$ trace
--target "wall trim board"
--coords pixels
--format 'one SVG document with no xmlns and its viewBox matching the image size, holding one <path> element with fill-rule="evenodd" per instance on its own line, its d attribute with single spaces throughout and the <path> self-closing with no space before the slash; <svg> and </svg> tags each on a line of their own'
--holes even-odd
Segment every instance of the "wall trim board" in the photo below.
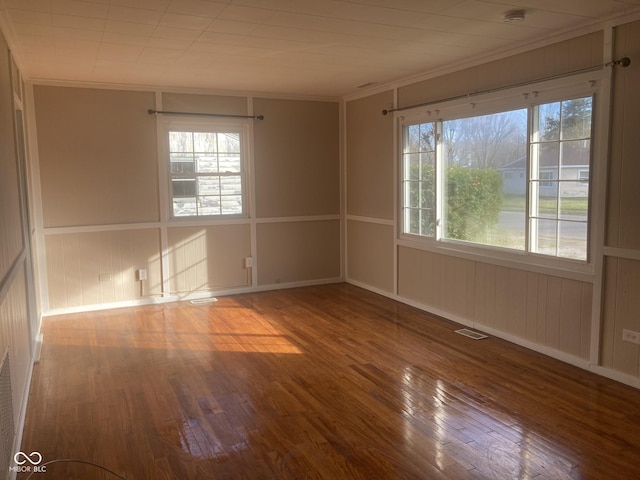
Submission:
<svg viewBox="0 0 640 480">
<path fill-rule="evenodd" d="M 179 93 L 201 95 L 208 95 L 274 99 L 331 102 L 337 103 L 341 101 L 341 97 L 314 95 L 290 94 L 267 92 L 257 92 L 198 88 L 180 87 L 157 85 L 124 84 L 80 81 L 58 80 L 36 78 L 29 78 L 26 82 L 34 86 L 48 86 L 116 90 L 121 90 L 169 93 Z"/>
<path fill-rule="evenodd" d="M 287 223 L 302 222 L 325 221 L 330 221 L 341 220 L 342 218 L 340 214 L 332 214 L 330 215 L 302 216 L 284 217 L 271 217 L 255 218 L 255 223 L 259 224 L 276 223 Z"/>
<path fill-rule="evenodd" d="M 121 231 L 147 229 L 159 228 L 162 226 L 162 222 L 147 222 L 143 223 L 119 224 L 104 224 L 89 226 L 56 227 L 42 228 L 44 235 L 58 235 L 82 233 L 89 233 L 115 231 Z M 183 227 L 188 225 L 179 225 Z"/>
<path fill-rule="evenodd" d="M 591 320 L 590 349 L 589 357 L 592 364 L 600 364 L 602 336 L 601 334 L 604 322 L 603 313 L 604 277 L 604 261 L 603 248 L 605 244 L 606 232 L 606 216 L 607 192 L 611 138 L 610 129 L 613 115 L 612 104 L 612 81 L 614 73 L 612 67 L 603 71 L 599 103 L 600 107 L 595 114 L 595 121 L 600 124 L 594 131 L 594 142 L 597 147 L 592 156 L 591 164 L 593 169 L 591 187 L 593 200 L 589 200 L 590 205 L 589 246 L 594 273 Z M 614 36 L 613 27 L 605 27 L 602 51 L 603 62 L 607 63 L 613 60 L 614 50 Z"/>
<path fill-rule="evenodd" d="M 638 250 L 626 249 L 614 247 L 608 247 L 604 246 L 603 253 L 605 257 L 614 257 L 632 260 L 640 261 L 640 251 Z"/>
<path fill-rule="evenodd" d="M 589 283 L 594 283 L 594 274 L 589 272 L 581 272 L 562 269 L 557 267 L 547 266 L 517 261 L 485 254 L 465 251 L 440 245 L 436 245 L 408 240 L 400 238 L 396 240 L 396 246 L 425 251 L 437 254 L 451 256 L 477 262 L 500 266 L 518 270 L 547 275 Z"/>
<path fill-rule="evenodd" d="M 395 227 L 397 222 L 393 219 L 383 219 L 379 218 L 369 217 L 354 215 L 347 215 L 346 218 L 347 221 L 354 221 L 366 223 L 370 223 L 389 226 Z"/>
<path fill-rule="evenodd" d="M 556 349 L 544 346 L 490 327 L 438 309 L 414 301 L 347 278 L 345 282 L 383 296 L 442 318 L 479 331 L 542 354 L 606 378 L 640 389 L 640 379 L 608 368 L 593 364 L 589 361 Z"/>
<path fill-rule="evenodd" d="M 111 309 L 135 307 L 201 299 L 267 291 L 340 283 L 344 282 L 344 279 L 339 277 L 316 280 L 255 286 L 237 287 L 225 289 L 206 291 L 195 291 L 186 293 L 181 295 L 171 294 L 164 296 L 128 301 L 88 305 L 48 310 L 42 314 L 42 318 L 60 315 L 98 311 Z"/>
</svg>

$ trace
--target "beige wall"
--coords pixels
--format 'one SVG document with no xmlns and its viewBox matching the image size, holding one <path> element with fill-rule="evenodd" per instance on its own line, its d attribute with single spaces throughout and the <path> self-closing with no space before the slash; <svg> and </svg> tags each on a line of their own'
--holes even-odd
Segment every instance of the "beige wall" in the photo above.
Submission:
<svg viewBox="0 0 640 480">
<path fill-rule="evenodd" d="M 99 225 L 155 221 L 159 220 L 158 199 L 158 168 L 155 118 L 146 112 L 155 105 L 154 93 L 41 86 L 36 86 L 34 90 L 36 113 L 44 227 L 64 227 L 84 225 Z"/>
<path fill-rule="evenodd" d="M 168 235 L 170 271 L 170 288 L 172 293 L 181 293 L 197 291 L 207 291 L 233 287 L 248 286 L 250 282 L 249 272 L 243 267 L 243 258 L 251 256 L 251 233 L 249 225 L 221 225 L 219 226 L 187 227 L 172 227 L 168 229 Z"/>
<path fill-rule="evenodd" d="M 81 233 L 53 234 L 46 236 L 46 260 L 48 276 L 49 305 L 52 310 L 87 305 L 105 304 L 134 300 L 147 297 L 158 296 L 162 293 L 161 286 L 161 257 L 159 229 L 146 229 L 101 231 Z M 140 268 L 147 268 L 148 280 L 141 282 L 136 281 L 135 271 Z"/>
<path fill-rule="evenodd" d="M 394 293 L 394 251 L 395 247 L 393 226 L 360 221 L 348 220 L 347 225 L 347 275 L 352 280 L 390 293 Z"/>
<path fill-rule="evenodd" d="M 585 360 L 589 359 L 592 287 L 590 283 L 536 273 L 445 255 L 400 246 L 398 271 L 399 283 L 398 288 L 400 296 L 475 323 L 480 330 L 485 326 L 542 346 L 557 350 Z"/>
<path fill-rule="evenodd" d="M 244 267 L 244 259 L 253 255 L 261 285 L 289 282 L 312 282 L 340 277 L 340 221 L 339 102 L 284 100 L 230 96 L 161 92 L 162 111 L 247 115 L 251 100 L 256 113 L 265 115 L 264 121 L 253 121 L 255 140 L 251 146 L 256 169 L 250 168 L 246 203 L 255 198 L 255 209 L 248 218 L 225 220 L 162 219 L 163 200 L 167 195 L 168 183 L 161 180 L 165 159 L 158 157 L 157 117 L 146 112 L 155 106 L 155 92 L 43 86 L 34 86 L 34 92 L 42 198 L 43 230 L 46 263 L 49 311 L 95 305 L 143 301 L 153 297 L 181 298 L 189 294 L 251 287 L 256 277 L 253 270 Z M 284 225 L 256 226 L 257 216 L 283 218 Z M 147 268 L 149 280 L 137 281 L 135 273 L 138 268 Z M 335 217 L 334 222 L 323 223 L 327 215 Z M 321 215 L 323 222 L 309 221 Z"/>
<path fill-rule="evenodd" d="M 640 172 L 640 52 L 640 21 L 615 28 L 615 58 L 629 57 L 633 61 L 628 68 L 618 68 L 614 70 L 612 102 L 611 145 L 609 180 L 609 196 L 607 216 L 607 235 L 606 242 L 608 246 L 640 251 L 640 215 L 638 209 L 640 202 L 640 190 L 639 186 Z"/>
<path fill-rule="evenodd" d="M 394 219 L 394 185 L 390 181 L 394 176 L 393 135 L 393 115 L 381 116 L 382 109 L 391 109 L 393 105 L 393 90 L 353 101 L 347 103 L 347 156 L 348 160 L 346 177 L 347 185 L 347 214 L 389 220 Z"/>
<path fill-rule="evenodd" d="M 591 34 L 582 36 L 513 56 L 480 65 L 443 76 L 408 85 L 398 89 L 398 107 L 405 107 L 427 102 L 440 100 L 473 92 L 503 87 L 541 79 L 564 73 L 601 65 L 603 50 L 603 31 L 598 31 Z"/>
<path fill-rule="evenodd" d="M 162 94 L 162 110 L 166 111 L 200 113 L 214 113 L 228 115 L 247 115 L 247 98 L 239 96 L 230 96 L 176 93 L 165 93 Z"/>
<path fill-rule="evenodd" d="M 640 211 L 640 190 L 639 186 L 640 168 L 640 76 L 640 21 L 615 28 L 615 58 L 629 57 L 633 61 L 627 69 L 614 69 L 612 108 L 611 139 L 611 152 L 609 162 L 609 180 L 605 245 L 607 256 L 604 266 L 604 301 L 602 331 L 602 362 L 606 367 L 640 378 L 640 345 L 622 341 L 622 334 L 624 329 L 640 332 Z"/>
<path fill-rule="evenodd" d="M 340 208 L 338 103 L 256 98 L 253 103 L 255 113 L 264 115 L 265 119 L 254 123 L 255 135 L 254 155 L 255 159 L 256 213 L 258 218 L 340 214 Z"/>
<path fill-rule="evenodd" d="M 259 271 L 258 284 L 265 285 L 327 279 L 337 279 L 340 275 L 340 224 L 338 220 L 287 222 L 257 224 L 257 259 Z"/>
<path fill-rule="evenodd" d="M 603 333 L 603 346 L 602 361 L 604 366 L 635 376 L 640 376 L 640 345 L 622 341 L 622 336 L 624 328 L 640 333 L 640 261 L 613 257 L 609 257 L 606 262 L 604 318 Z"/>
</svg>

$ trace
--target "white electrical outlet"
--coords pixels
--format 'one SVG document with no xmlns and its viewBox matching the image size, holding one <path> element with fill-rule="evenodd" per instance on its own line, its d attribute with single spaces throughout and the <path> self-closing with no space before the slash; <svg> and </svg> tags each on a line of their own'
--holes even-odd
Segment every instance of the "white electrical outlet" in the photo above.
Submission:
<svg viewBox="0 0 640 480">
<path fill-rule="evenodd" d="M 626 329 L 623 329 L 623 333 L 622 337 L 623 341 L 625 341 L 636 344 L 640 345 L 640 332 L 638 332 Z"/>
<path fill-rule="evenodd" d="M 244 257 L 244 268 L 252 268 L 253 266 L 253 257 L 248 256 L 250 257 Z"/>
<path fill-rule="evenodd" d="M 136 278 L 138 281 L 142 281 L 147 280 L 147 270 L 143 268 L 141 268 L 136 271 Z"/>
</svg>

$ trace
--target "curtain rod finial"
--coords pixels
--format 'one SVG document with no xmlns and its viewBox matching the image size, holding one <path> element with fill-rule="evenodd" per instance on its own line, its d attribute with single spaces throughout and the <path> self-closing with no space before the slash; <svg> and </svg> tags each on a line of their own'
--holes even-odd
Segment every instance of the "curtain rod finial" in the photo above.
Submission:
<svg viewBox="0 0 640 480">
<path fill-rule="evenodd" d="M 618 60 L 614 60 L 605 64 L 605 66 L 618 66 L 618 65 L 624 68 L 628 67 L 631 63 L 631 59 L 628 57 L 624 57 Z"/>
</svg>

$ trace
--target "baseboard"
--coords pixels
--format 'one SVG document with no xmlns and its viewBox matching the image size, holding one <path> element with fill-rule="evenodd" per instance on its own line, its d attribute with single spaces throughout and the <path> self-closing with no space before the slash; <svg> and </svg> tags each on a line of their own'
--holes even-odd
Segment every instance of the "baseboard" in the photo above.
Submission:
<svg viewBox="0 0 640 480">
<path fill-rule="evenodd" d="M 124 308 L 140 306 L 160 304 L 225 296 L 248 293 L 254 293 L 266 291 L 339 283 L 344 281 L 341 277 L 306 281 L 250 286 L 233 287 L 219 290 L 201 291 L 188 292 L 150 298 L 146 298 L 130 301 L 114 302 L 110 303 L 86 305 L 48 310 L 43 313 L 42 317 L 47 317 L 66 314 L 80 313 L 119 308 Z"/>
<path fill-rule="evenodd" d="M 39 363 L 40 360 L 42 347 L 43 337 L 42 333 L 38 333 L 34 341 L 33 350 L 33 363 L 35 364 Z"/>
</svg>

